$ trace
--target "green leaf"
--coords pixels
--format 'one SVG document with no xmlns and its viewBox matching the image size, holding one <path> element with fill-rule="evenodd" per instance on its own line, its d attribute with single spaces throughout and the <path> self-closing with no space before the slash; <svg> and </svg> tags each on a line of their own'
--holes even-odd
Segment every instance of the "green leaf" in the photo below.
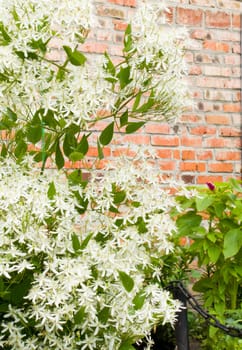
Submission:
<svg viewBox="0 0 242 350">
<path fill-rule="evenodd" d="M 142 308 L 144 304 L 146 297 L 146 296 L 144 292 L 145 291 L 141 291 L 137 293 L 133 300 L 133 302 L 135 310 L 138 310 Z"/>
<path fill-rule="evenodd" d="M 68 157 L 69 157 L 69 159 L 73 162 L 75 162 L 83 159 L 84 156 L 83 155 L 81 152 L 79 152 L 73 151 L 75 152 L 71 152 Z"/>
<path fill-rule="evenodd" d="M 213 198 L 209 196 L 206 196 L 202 198 L 197 197 L 196 199 L 196 203 L 197 209 L 198 211 L 202 211 L 206 209 L 214 202 L 214 198 Z"/>
<path fill-rule="evenodd" d="M 131 25 L 129 23 L 125 31 L 124 40 L 124 52 L 129 52 L 132 48 L 133 44 L 132 35 Z"/>
<path fill-rule="evenodd" d="M 77 147 L 77 150 L 79 151 L 84 155 L 82 156 L 86 155 L 87 151 L 88 152 L 89 147 L 88 140 L 88 136 L 90 135 L 89 133 L 87 137 L 87 135 L 83 135 L 81 140 Z"/>
<path fill-rule="evenodd" d="M 72 246 L 75 252 L 79 251 L 81 249 L 81 245 L 78 237 L 74 232 L 72 235 Z"/>
<path fill-rule="evenodd" d="M 221 253 L 221 249 L 220 247 L 215 245 L 211 245 L 208 249 L 208 254 L 209 258 L 212 263 L 216 263 Z"/>
<path fill-rule="evenodd" d="M 116 71 L 115 67 L 110 58 L 110 57 L 106 51 L 104 54 L 104 55 L 106 59 L 106 61 L 104 67 L 108 73 L 110 73 L 111 76 L 115 76 L 116 72 Z"/>
<path fill-rule="evenodd" d="M 223 252 L 225 259 L 235 256 L 239 251 L 242 246 L 242 230 L 239 228 L 235 229 L 232 229 L 228 231 L 225 235 L 224 239 L 224 243 Z"/>
<path fill-rule="evenodd" d="M 102 148 L 100 143 L 98 140 L 97 144 L 98 148 L 98 157 L 100 160 L 104 158 L 104 156 Z"/>
<path fill-rule="evenodd" d="M 121 89 L 122 89 L 129 84 L 132 80 L 131 78 L 130 80 L 130 67 L 128 66 L 124 68 L 122 67 L 121 66 L 119 73 L 118 72 L 117 76 L 119 80 Z"/>
<path fill-rule="evenodd" d="M 78 66 L 82 66 L 86 61 L 86 57 L 79 51 L 75 49 L 74 48 L 73 52 L 71 48 L 67 46 L 63 46 L 64 49 L 69 59 L 69 60 L 73 65 Z"/>
<path fill-rule="evenodd" d="M 126 127 L 126 133 L 128 134 L 133 133 L 135 132 L 145 124 L 145 122 L 130 122 Z"/>
<path fill-rule="evenodd" d="M 17 158 L 20 159 L 26 154 L 27 150 L 27 145 L 23 140 L 19 140 L 17 143 L 14 153 Z"/>
<path fill-rule="evenodd" d="M 107 324 L 106 323 L 108 320 L 110 313 L 110 308 L 108 307 L 104 307 L 103 309 L 99 311 L 98 316 L 99 321 L 103 323 L 103 324 Z"/>
<path fill-rule="evenodd" d="M 27 127 L 27 133 L 26 131 L 27 140 L 32 143 L 35 144 L 41 140 L 42 134 L 42 126 L 40 125 L 31 125 Z"/>
<path fill-rule="evenodd" d="M 1 21 L 0 23 L 0 45 L 2 46 L 6 46 L 11 42 L 11 38 L 7 32 L 5 28 L 3 23 Z"/>
<path fill-rule="evenodd" d="M 82 173 L 80 169 L 77 169 L 73 171 L 69 174 L 68 175 L 68 180 L 72 182 L 72 184 L 81 184 L 83 181 L 82 177 Z"/>
<path fill-rule="evenodd" d="M 131 342 L 123 342 L 119 348 L 119 350 L 135 350 L 135 348 L 136 347 L 132 346 Z"/>
<path fill-rule="evenodd" d="M 49 185 L 49 186 L 48 190 L 47 195 L 50 200 L 53 200 L 56 194 L 56 190 L 54 182 L 52 181 Z"/>
<path fill-rule="evenodd" d="M 56 143 L 55 154 L 55 161 L 58 168 L 59 169 L 63 168 L 64 166 L 64 158 L 60 148 L 59 141 L 58 139 Z"/>
<path fill-rule="evenodd" d="M 55 129 L 58 124 L 58 123 L 55 118 L 54 113 L 52 110 L 48 109 L 46 113 L 44 110 L 40 110 L 40 112 L 42 115 L 42 119 L 44 124 L 50 127 Z"/>
<path fill-rule="evenodd" d="M 154 91 L 152 90 L 150 93 L 150 95 L 147 102 L 146 102 L 135 111 L 139 113 L 144 113 L 148 112 L 151 107 L 153 107 L 156 102 L 154 95 Z"/>
<path fill-rule="evenodd" d="M 93 235 L 93 233 L 90 233 L 81 243 L 80 250 L 84 250 L 87 246 L 89 242 Z"/>
<path fill-rule="evenodd" d="M 111 122 L 101 133 L 100 137 L 99 138 L 100 143 L 105 146 L 106 145 L 110 143 L 113 137 L 114 129 L 114 122 Z"/>
<path fill-rule="evenodd" d="M 81 324 L 83 322 L 85 315 L 85 308 L 83 305 L 79 310 L 74 316 L 74 320 L 75 324 Z"/>
<path fill-rule="evenodd" d="M 142 93 L 143 92 L 139 92 L 136 97 L 132 108 L 132 111 L 136 111 L 136 110 L 138 107 L 141 99 Z"/>
<path fill-rule="evenodd" d="M 67 157 L 77 148 L 77 141 L 75 136 L 73 132 L 71 131 L 67 131 L 64 137 L 63 145 L 63 149 L 64 153 Z"/>
<path fill-rule="evenodd" d="M 119 203 L 123 202 L 126 197 L 126 192 L 124 191 L 118 191 L 120 192 L 115 192 L 113 198 L 113 200 L 115 204 L 119 204 Z"/>
<path fill-rule="evenodd" d="M 122 127 L 128 124 L 128 110 L 127 110 L 121 115 L 120 120 L 120 127 Z"/>
<path fill-rule="evenodd" d="M 123 285 L 123 286 L 127 292 L 131 292 L 134 286 L 134 281 L 129 275 L 122 271 L 118 271 L 120 280 Z"/>
<path fill-rule="evenodd" d="M 192 211 L 188 211 L 188 212 L 181 216 L 177 219 L 176 223 L 179 229 L 179 232 L 182 236 L 187 235 L 188 235 L 199 227 L 202 220 L 202 217 L 194 212 Z"/>
<path fill-rule="evenodd" d="M 5 158 L 6 157 L 8 152 L 7 149 L 6 145 L 3 141 L 1 144 L 1 154 L 0 152 L 1 157 Z"/>
</svg>

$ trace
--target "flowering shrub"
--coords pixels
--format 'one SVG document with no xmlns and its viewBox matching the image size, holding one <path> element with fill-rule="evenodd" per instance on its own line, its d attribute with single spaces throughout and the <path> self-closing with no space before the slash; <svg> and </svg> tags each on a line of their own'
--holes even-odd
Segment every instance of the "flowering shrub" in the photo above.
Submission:
<svg viewBox="0 0 242 350">
<path fill-rule="evenodd" d="M 135 162 L 121 159 L 111 166 L 102 174 L 94 172 L 86 186 L 75 186 L 70 190 L 60 174 L 39 176 L 26 166 L 22 167 L 9 160 L 2 163 L 0 174 L 1 181 L 0 212 L 1 223 L 0 300 L 0 311 L 4 314 L 0 326 L 0 349 L 66 349 L 133 349 L 132 344 L 144 337 L 148 339 L 152 326 L 159 322 L 174 322 L 176 313 L 180 306 L 159 284 L 162 277 L 162 257 L 172 251 L 172 244 L 168 241 L 175 227 L 168 214 L 174 203 L 170 195 L 162 189 L 159 172 L 137 155 Z M 147 349 L 152 345 L 149 339 Z"/>
<path fill-rule="evenodd" d="M 103 158 L 102 147 L 111 142 L 115 127 L 127 133 L 131 133 L 142 127 L 147 120 L 172 120 L 182 112 L 187 102 L 187 90 L 182 78 L 186 73 L 183 55 L 184 41 L 187 35 L 182 31 L 169 28 L 164 25 L 164 6 L 150 3 L 139 7 L 135 16 L 125 32 L 123 54 L 118 64 L 114 64 L 107 53 L 98 57 L 93 56 L 89 60 L 81 51 L 81 45 L 85 40 L 93 21 L 92 1 L 81 0 L 67 1 L 8 0 L 0 2 L 0 109 L 1 117 L 0 129 L 10 133 L 15 128 L 15 139 L 2 148 L 2 155 L 9 153 L 14 154 L 17 159 L 21 159 L 28 150 L 27 143 L 38 145 L 42 138 L 45 145 L 44 164 L 48 157 L 53 156 L 59 169 L 64 166 L 64 156 L 73 162 L 82 159 L 88 151 L 90 131 L 98 120 L 107 119 L 111 121 L 98 139 L 99 158 Z M 63 62 L 58 62 L 52 58 L 51 53 L 53 40 L 58 40 L 59 45 L 65 55 Z M 38 149 L 30 151 L 35 154 L 35 160 L 39 161 L 43 158 Z M 43 127 L 45 131 L 44 139 L 42 133 Z"/>
<path fill-rule="evenodd" d="M 161 287 L 163 264 L 163 257 L 172 252 L 171 236 L 176 229 L 168 214 L 175 203 L 162 187 L 162 180 L 152 162 L 148 163 L 139 152 L 133 160 L 121 159 L 101 171 L 92 171 L 88 182 L 83 181 L 80 169 L 68 174 L 68 182 L 63 172 L 44 174 L 46 161 L 51 156 L 59 170 L 64 167 L 65 159 L 75 162 L 84 158 L 89 148 L 89 138 L 97 121 L 107 119 L 109 124 L 97 137 L 98 157 L 103 158 L 103 147 L 112 141 L 115 129 L 130 133 L 135 132 L 149 120 L 172 120 L 183 111 L 188 94 L 182 79 L 185 73 L 183 54 L 185 33 L 166 27 L 162 15 L 165 6 L 147 2 L 138 8 L 137 14 L 127 27 L 124 37 L 123 55 L 115 65 L 108 54 L 88 59 L 81 50 L 93 22 L 92 2 L 84 0 L 26 0 L 7 0 L 0 2 L 0 128 L 9 139 L 1 144 L 0 195 L 0 349 L 9 350 L 81 349 L 100 350 L 133 350 L 133 344 L 143 338 L 147 340 L 147 349 L 151 348 L 150 330 L 157 323 L 173 322 L 180 305 Z M 65 59 L 56 62 L 50 55 L 56 40 Z M 28 158 L 42 163 L 41 175 Z"/>
</svg>

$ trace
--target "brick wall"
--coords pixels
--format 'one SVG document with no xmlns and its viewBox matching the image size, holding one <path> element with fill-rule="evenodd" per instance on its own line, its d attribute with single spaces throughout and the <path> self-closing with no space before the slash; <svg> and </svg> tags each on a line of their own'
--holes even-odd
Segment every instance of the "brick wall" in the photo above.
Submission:
<svg viewBox="0 0 242 350">
<path fill-rule="evenodd" d="M 182 0 L 166 2 L 170 9 L 169 22 L 175 26 L 186 26 L 189 30 L 191 39 L 186 56 L 189 68 L 189 75 L 188 82 L 194 101 L 194 105 L 181 119 L 176 125 L 156 124 L 147 124 L 138 134 L 117 138 L 115 145 L 106 150 L 107 155 L 114 156 L 126 148 L 127 141 L 139 144 L 150 144 L 156 149 L 159 156 L 159 164 L 162 171 L 178 176 L 188 183 L 201 184 L 207 181 L 225 181 L 230 177 L 239 178 L 241 173 L 241 140 L 240 136 L 241 118 L 241 94 L 240 49 L 240 15 L 242 11 L 242 3 L 238 1 L 217 0 Z M 126 27 L 127 18 L 133 15 L 138 0 L 96 0 L 96 9 L 99 19 L 97 28 L 91 34 L 88 40 L 83 47 L 84 51 L 92 53 L 101 53 L 108 50 L 111 55 L 117 56 L 121 55 L 123 34 Z"/>
</svg>

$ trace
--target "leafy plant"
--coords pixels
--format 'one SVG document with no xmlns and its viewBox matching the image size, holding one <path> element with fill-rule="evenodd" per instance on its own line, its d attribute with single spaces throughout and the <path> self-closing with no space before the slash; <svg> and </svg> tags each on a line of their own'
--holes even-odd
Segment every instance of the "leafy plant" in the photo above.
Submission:
<svg viewBox="0 0 242 350">
<path fill-rule="evenodd" d="M 193 273 L 193 290 L 201 294 L 205 307 L 222 322 L 228 322 L 227 313 L 236 315 L 236 310 L 241 309 L 242 305 L 241 291 L 242 285 L 242 190 L 240 182 L 232 179 L 227 182 L 214 185 L 209 183 L 207 188 L 197 188 L 177 195 L 176 199 L 181 208 L 181 213 L 177 212 L 176 222 L 178 227 L 180 237 L 185 236 L 191 241 L 184 248 L 188 257 L 188 263 L 193 262 L 193 269 L 197 270 L 196 278 Z M 235 340 L 227 336 L 224 337 L 224 345 L 222 345 L 221 334 L 217 329 L 210 327 L 206 345 L 213 339 L 213 345 L 210 344 L 206 349 L 239 349 L 241 342 L 238 338 Z M 216 346 L 215 337 L 218 341 Z M 214 336 L 219 334 L 217 338 Z"/>
</svg>

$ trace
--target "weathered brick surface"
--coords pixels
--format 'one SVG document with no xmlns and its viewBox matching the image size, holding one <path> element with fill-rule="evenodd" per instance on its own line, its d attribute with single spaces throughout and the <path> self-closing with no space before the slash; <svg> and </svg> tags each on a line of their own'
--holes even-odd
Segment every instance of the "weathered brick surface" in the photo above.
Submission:
<svg viewBox="0 0 242 350">
<path fill-rule="evenodd" d="M 111 158 L 123 154 L 132 154 L 128 146 L 129 143 L 142 144 L 151 144 L 159 158 L 159 166 L 162 172 L 181 178 L 187 183 L 202 184 L 208 181 L 226 181 L 229 177 L 239 178 L 241 166 L 241 143 L 240 139 L 241 109 L 240 33 L 242 6 L 242 2 L 233 0 L 166 0 L 170 12 L 167 17 L 172 26 L 186 26 L 190 34 L 191 40 L 185 56 L 190 76 L 188 82 L 194 102 L 193 107 L 183 115 L 175 127 L 162 123 L 148 124 L 135 135 L 118 135 L 113 144 L 105 150 L 105 154 Z M 83 47 L 84 52 L 98 54 L 108 50 L 116 62 L 119 62 L 122 51 L 122 38 L 127 25 L 128 18 L 132 17 L 141 0 L 96 0 L 96 12 L 98 16 L 97 28 L 92 32 L 90 37 Z M 89 157 L 96 156 L 96 150 L 92 147 L 89 152 Z M 57 41 L 55 47 L 57 56 L 59 48 Z M 102 130 L 104 124 L 97 130 Z"/>
</svg>

